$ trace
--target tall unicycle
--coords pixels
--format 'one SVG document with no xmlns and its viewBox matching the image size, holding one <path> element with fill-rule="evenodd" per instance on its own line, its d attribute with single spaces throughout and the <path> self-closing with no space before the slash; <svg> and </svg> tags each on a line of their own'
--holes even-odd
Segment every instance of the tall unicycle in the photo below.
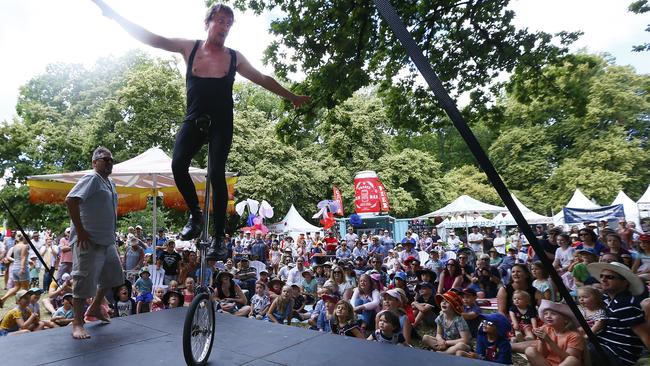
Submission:
<svg viewBox="0 0 650 366">
<path fill-rule="evenodd" d="M 210 162 L 210 145 L 208 141 L 208 159 L 205 191 L 204 220 L 204 227 L 197 244 L 200 254 L 200 272 L 194 298 L 188 309 L 185 319 L 183 329 L 183 353 L 187 365 L 204 365 L 208 362 L 214 340 L 215 326 L 215 308 L 211 296 L 211 291 L 209 287 L 205 285 L 204 273 L 207 266 L 206 259 L 206 253 L 210 242 L 208 236 L 209 218 L 210 196 L 211 187 L 210 184 L 210 175 L 211 171 Z M 204 134 L 206 141 L 208 138 L 208 130 L 210 125 L 210 121 L 209 117 L 200 117 L 195 122 Z"/>
</svg>

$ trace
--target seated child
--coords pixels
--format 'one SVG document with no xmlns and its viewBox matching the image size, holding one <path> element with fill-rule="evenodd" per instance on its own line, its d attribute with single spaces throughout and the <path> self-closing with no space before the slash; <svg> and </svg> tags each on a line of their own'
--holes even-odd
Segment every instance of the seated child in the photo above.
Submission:
<svg viewBox="0 0 650 366">
<path fill-rule="evenodd" d="M 44 329 L 49 329 L 54 328 L 59 326 L 50 320 L 41 320 L 41 314 L 39 300 L 40 302 L 41 295 L 44 291 L 38 287 L 34 287 L 28 290 L 32 292 L 30 299 L 30 303 L 28 306 L 31 311 L 36 314 L 39 319 L 39 325 Z"/>
<path fill-rule="evenodd" d="M 512 328 L 508 320 L 502 313 L 494 313 L 490 314 L 480 314 L 481 322 L 478 332 L 477 339 L 476 352 L 458 351 L 455 355 L 471 358 L 479 359 L 492 362 L 511 365 L 512 359 L 511 355 L 512 351 L 510 342 L 508 338 L 508 334 Z"/>
<path fill-rule="evenodd" d="M 122 317 L 136 314 L 136 304 L 132 297 L 132 286 L 130 281 L 126 280 L 124 284 L 113 289 L 114 298 L 113 309 L 114 313 L 113 314 L 114 317 Z"/>
<path fill-rule="evenodd" d="M 267 313 L 266 320 L 267 318 L 270 322 L 282 324 L 286 322 L 288 326 L 291 325 L 291 314 L 293 310 L 293 306 L 294 302 L 292 295 L 292 290 L 291 286 L 285 285 L 282 289 L 281 293 L 271 304 Z"/>
<path fill-rule="evenodd" d="M 267 288 L 265 282 L 258 281 L 255 286 L 255 293 L 252 297 L 250 302 L 251 302 L 249 317 L 254 318 L 259 320 L 263 319 L 267 312 L 270 306 L 270 298 L 267 292 Z"/>
<path fill-rule="evenodd" d="M 436 295 L 436 300 L 441 309 L 441 313 L 436 319 L 436 336 L 425 335 L 422 340 L 424 344 L 439 352 L 444 352 L 448 354 L 456 354 L 457 351 L 468 351 L 470 348 L 471 335 L 467 323 L 462 317 L 463 309 L 463 301 L 460 295 L 453 291 L 449 291 L 441 295 Z"/>
<path fill-rule="evenodd" d="M 295 318 L 301 321 L 309 319 L 309 315 L 304 309 L 306 303 L 306 299 L 302 292 L 300 286 L 295 284 L 291 285 L 291 295 L 293 298 L 293 310 L 291 315 L 292 319 Z"/>
<path fill-rule="evenodd" d="M 184 299 L 184 303 L 188 306 L 190 305 L 194 298 L 195 294 L 195 282 L 193 278 L 190 277 L 186 278 L 184 285 L 185 284 L 184 288 L 182 292 Z"/>
<path fill-rule="evenodd" d="M 603 301 L 601 292 L 597 289 L 591 286 L 584 286 L 579 288 L 577 292 L 579 303 L 579 309 L 593 332 L 597 333 L 604 327 L 606 314 L 605 311 L 605 305 Z M 579 326 L 578 330 L 583 333 L 583 329 Z"/>
<path fill-rule="evenodd" d="M 330 321 L 334 318 L 336 305 L 340 299 L 337 294 L 324 294 L 321 298 L 324 304 L 324 306 L 322 310 L 319 314 L 316 325 L 318 331 L 329 333 L 331 332 Z"/>
<path fill-rule="evenodd" d="M 368 336 L 368 340 L 392 344 L 405 344 L 405 339 L 402 333 L 398 316 L 392 312 L 387 310 L 384 310 L 377 315 L 377 329 Z"/>
<path fill-rule="evenodd" d="M 538 340 L 535 346 L 528 347 L 525 351 L 528 361 L 531 366 L 556 366 L 561 365 L 565 366 L 582 365 L 582 355 L 585 348 L 585 343 L 584 339 L 576 329 L 577 319 L 567 304 L 553 302 L 545 299 L 541 301 L 539 309 L 539 315 L 545 324 L 539 328 L 535 329 L 534 333 Z"/>
<path fill-rule="evenodd" d="M 68 293 L 63 296 L 63 305 L 58 309 L 55 312 L 52 316 L 51 321 L 60 326 L 66 326 L 72 322 L 74 318 L 73 305 L 72 303 L 73 299 L 73 295 L 70 293 Z"/>
<path fill-rule="evenodd" d="M 0 323 L 0 336 L 13 335 L 30 332 L 32 330 L 40 330 L 38 316 L 31 311 L 28 307 L 32 293 L 31 291 L 21 290 L 16 293 L 16 302 L 17 306 L 13 309 L 7 312 Z"/>
<path fill-rule="evenodd" d="M 163 310 L 165 309 L 165 305 L 163 301 L 163 297 L 165 293 L 165 289 L 160 286 L 156 286 L 158 287 L 155 287 L 153 299 L 151 305 L 151 312 L 155 312 L 158 311 Z"/>
<path fill-rule="evenodd" d="M 330 319 L 330 327 L 333 334 L 343 335 L 351 337 L 361 338 L 365 338 L 361 329 L 360 323 L 356 318 L 353 307 L 348 300 L 339 300 L 335 308 L 334 317 Z"/>
<path fill-rule="evenodd" d="M 463 300 L 463 308 L 464 310 L 462 314 L 463 317 L 466 321 L 469 327 L 470 332 L 473 338 L 476 338 L 479 326 L 480 320 L 481 311 L 480 307 L 476 304 L 477 294 L 475 290 L 471 288 L 464 289 L 462 294 Z"/>
<path fill-rule="evenodd" d="M 530 296 L 526 291 L 516 290 L 513 295 L 513 304 L 509 310 L 512 325 L 517 341 L 522 341 L 522 338 L 526 340 L 535 340 L 533 330 L 537 328 L 537 313 L 533 304 L 532 306 Z"/>
<path fill-rule="evenodd" d="M 147 267 L 143 267 L 140 271 L 139 277 L 134 284 L 137 294 L 136 303 L 137 301 L 136 312 L 137 314 L 149 312 L 149 306 L 153 299 L 152 291 L 153 283 L 150 277 L 150 273 Z"/>
<path fill-rule="evenodd" d="M 415 317 L 415 322 L 413 323 L 413 327 L 417 327 L 423 323 L 429 326 L 433 326 L 435 323 L 435 319 L 438 315 L 439 309 L 436 303 L 434 293 L 434 287 L 432 283 L 427 281 L 428 282 L 420 282 L 415 288 L 418 295 L 412 305 Z"/>
<path fill-rule="evenodd" d="M 166 308 L 167 309 L 171 309 L 179 307 L 182 307 L 184 304 L 184 298 L 182 294 L 176 291 L 167 291 L 163 296 L 163 302 Z"/>
</svg>

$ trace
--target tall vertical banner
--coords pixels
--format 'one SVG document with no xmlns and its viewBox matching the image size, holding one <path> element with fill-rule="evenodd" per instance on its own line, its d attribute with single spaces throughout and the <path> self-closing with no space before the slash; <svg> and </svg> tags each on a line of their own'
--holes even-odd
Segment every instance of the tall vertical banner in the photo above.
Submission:
<svg viewBox="0 0 650 366">
<path fill-rule="evenodd" d="M 354 180 L 355 190 L 355 208 L 357 213 L 369 213 L 378 214 L 384 207 L 388 212 L 388 201 L 386 195 L 385 189 L 378 179 L 376 172 L 372 171 L 363 171 L 357 173 Z M 386 202 L 382 202 L 382 194 L 385 201 Z"/>
<path fill-rule="evenodd" d="M 378 189 L 381 208 L 382 213 L 383 212 L 389 212 L 390 209 L 387 195 L 386 190 L 384 186 L 381 182 L 378 181 Z"/>
<path fill-rule="evenodd" d="M 342 195 L 339 189 L 335 186 L 333 186 L 333 200 L 338 203 L 339 207 L 339 209 L 334 213 L 337 215 L 344 216 L 344 212 L 342 199 Z"/>
</svg>

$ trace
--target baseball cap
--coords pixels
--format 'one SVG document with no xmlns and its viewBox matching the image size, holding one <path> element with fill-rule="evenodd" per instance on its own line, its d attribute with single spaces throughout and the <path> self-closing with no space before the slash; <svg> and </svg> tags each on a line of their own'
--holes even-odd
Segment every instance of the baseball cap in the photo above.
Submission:
<svg viewBox="0 0 650 366">
<path fill-rule="evenodd" d="M 29 290 L 21 290 L 17 292 L 15 297 L 17 302 L 24 297 L 29 296 L 33 294 L 33 291 Z"/>
</svg>

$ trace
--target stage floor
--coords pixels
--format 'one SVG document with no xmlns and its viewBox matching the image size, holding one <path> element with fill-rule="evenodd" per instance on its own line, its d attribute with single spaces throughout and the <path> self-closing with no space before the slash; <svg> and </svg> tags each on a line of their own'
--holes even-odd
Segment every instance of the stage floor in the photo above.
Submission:
<svg viewBox="0 0 650 366">
<path fill-rule="evenodd" d="M 484 362 L 455 357 L 422 350 L 384 344 L 312 331 L 307 329 L 236 317 L 231 315 L 217 314 L 215 339 L 209 365 L 322 365 L 397 366 L 439 364 L 447 366 L 489 364 Z M 183 365 L 182 344 L 182 329 L 186 308 L 176 309 L 113 319 L 110 325 L 88 324 L 87 328 L 92 338 L 87 340 L 73 340 L 70 335 L 71 328 L 61 328 L 21 335 L 0 338 L 0 350 L 1 364 L 10 366 L 25 365 L 90 365 L 94 366 L 141 365 Z"/>
</svg>

